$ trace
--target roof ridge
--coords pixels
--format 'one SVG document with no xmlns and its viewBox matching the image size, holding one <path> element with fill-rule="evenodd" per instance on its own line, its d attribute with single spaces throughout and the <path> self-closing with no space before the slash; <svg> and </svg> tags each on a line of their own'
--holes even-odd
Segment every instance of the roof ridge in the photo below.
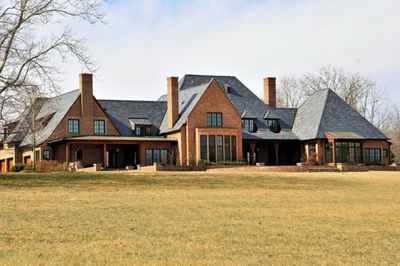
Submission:
<svg viewBox="0 0 400 266">
<path fill-rule="evenodd" d="M 322 122 L 322 118 L 323 119 L 327 104 L 329 96 L 330 95 L 332 91 L 331 89 L 327 89 L 327 93 L 328 92 L 325 99 L 324 104 L 323 110 L 322 110 L 317 130 L 315 138 L 316 137 L 317 139 L 321 126 Z"/>
<path fill-rule="evenodd" d="M 155 103 L 163 103 L 163 101 L 153 100 L 129 100 L 113 99 L 96 99 L 99 101 L 111 101 L 128 102 L 146 102 L 150 103 L 148 102 Z"/>
<path fill-rule="evenodd" d="M 200 74 L 185 74 L 184 77 L 187 76 L 193 76 L 208 77 L 232 77 L 236 78 L 236 76 L 228 75 L 216 75 Z"/>
</svg>

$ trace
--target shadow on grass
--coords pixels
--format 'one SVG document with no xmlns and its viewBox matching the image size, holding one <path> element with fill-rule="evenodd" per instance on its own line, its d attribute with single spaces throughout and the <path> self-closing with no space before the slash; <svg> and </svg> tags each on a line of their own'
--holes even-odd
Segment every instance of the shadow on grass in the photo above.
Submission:
<svg viewBox="0 0 400 266">
<path fill-rule="evenodd" d="M 228 188 L 262 188 L 286 190 L 324 190 L 341 189 L 345 187 L 360 186 L 360 183 L 349 179 L 319 178 L 307 178 L 299 176 L 281 176 L 270 173 L 263 175 L 253 175 L 250 173 L 230 173 L 226 175 L 207 173 L 202 174 L 186 173 L 150 174 L 137 174 L 133 175 L 124 173 L 64 173 L 24 173 L 20 174 L 0 175 L 0 187 L 13 187 L 17 188 L 42 187 L 79 187 L 87 189 L 100 186 L 107 187 L 139 187 L 144 189 L 149 188 L 181 189 L 190 188 L 203 189 Z"/>
</svg>

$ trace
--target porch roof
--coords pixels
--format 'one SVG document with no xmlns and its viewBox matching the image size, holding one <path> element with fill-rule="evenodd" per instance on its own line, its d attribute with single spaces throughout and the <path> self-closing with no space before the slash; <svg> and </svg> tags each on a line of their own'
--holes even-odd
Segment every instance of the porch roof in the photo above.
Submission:
<svg viewBox="0 0 400 266">
<path fill-rule="evenodd" d="M 178 141 L 174 139 L 169 139 L 164 137 L 154 136 L 139 137 L 137 136 L 80 136 L 76 137 L 70 137 L 51 141 L 48 143 L 54 143 L 62 141 L 147 141 L 166 142 L 174 142 Z"/>
<path fill-rule="evenodd" d="M 355 132 L 349 131 L 327 131 L 329 132 L 325 132 L 325 134 L 328 138 L 330 137 L 334 139 L 362 139 L 364 138 Z"/>
</svg>

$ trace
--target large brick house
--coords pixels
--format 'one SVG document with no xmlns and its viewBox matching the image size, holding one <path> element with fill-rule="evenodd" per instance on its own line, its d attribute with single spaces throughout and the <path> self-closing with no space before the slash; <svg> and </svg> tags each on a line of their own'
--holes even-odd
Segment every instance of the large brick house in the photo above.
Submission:
<svg viewBox="0 0 400 266">
<path fill-rule="evenodd" d="M 356 163 L 389 165 L 390 143 L 388 138 L 348 105 L 331 90 L 325 89 L 315 92 L 299 109 L 285 108 L 276 108 L 276 97 L 275 78 L 264 78 L 264 102 L 260 99 L 235 77 L 223 76 L 185 75 L 180 81 L 175 77 L 167 78 L 167 94 L 162 96 L 156 101 L 98 100 L 93 95 L 92 74 L 80 74 L 80 89 L 51 98 L 37 99 L 35 103 L 37 112 L 35 118 L 42 126 L 35 142 L 35 155 L 32 141 L 28 134 L 24 133 L 24 122 L 27 118 L 23 115 L 15 122 L 4 126 L 4 135 L 0 149 L 0 170 L 7 171 L 15 162 L 28 163 L 37 160 L 56 160 L 60 162 L 69 162 L 80 161 L 85 167 L 99 162 L 106 168 L 123 168 L 128 165 L 150 165 L 156 162 L 164 162 L 170 164 L 185 165 L 204 161 L 213 162 L 246 160 L 250 165 L 259 162 L 269 165 L 291 165 L 302 161 L 315 160 L 322 164 Z"/>
</svg>

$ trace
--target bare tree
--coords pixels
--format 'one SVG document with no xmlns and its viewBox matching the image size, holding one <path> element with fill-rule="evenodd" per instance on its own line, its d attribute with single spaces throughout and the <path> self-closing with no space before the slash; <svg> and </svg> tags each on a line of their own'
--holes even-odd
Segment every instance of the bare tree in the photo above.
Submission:
<svg viewBox="0 0 400 266">
<path fill-rule="evenodd" d="M 283 107 L 292 108 L 296 108 L 300 106 L 306 98 L 307 94 L 306 93 L 306 89 L 302 87 L 303 84 L 294 76 L 284 76 L 278 80 L 277 89 L 278 96 L 277 94 L 277 105 Z"/>
<path fill-rule="evenodd" d="M 330 88 L 342 98 L 351 106 L 378 128 L 383 129 L 387 126 L 388 118 L 390 109 L 383 89 L 378 88 L 375 82 L 371 79 L 358 73 L 354 73 L 346 71 L 342 68 L 330 66 L 323 66 L 318 71 L 306 73 L 299 78 L 286 76 L 278 81 L 278 102 L 281 107 L 299 107 L 304 101 L 304 100 L 314 92 L 318 90 Z"/>
<path fill-rule="evenodd" d="M 56 77 L 61 71 L 57 60 L 65 62 L 70 58 L 75 58 L 89 71 L 95 71 L 96 65 L 87 54 L 87 50 L 85 46 L 85 39 L 77 36 L 71 29 L 67 22 L 80 19 L 91 24 L 102 22 L 104 17 L 100 10 L 103 0 L 1 0 L 0 5 L 0 121 L 4 121 L 17 110 L 21 101 L 18 97 L 29 87 L 39 87 L 42 92 L 50 92 L 56 90 L 58 81 Z M 56 30 L 49 31 L 50 26 Z"/>
</svg>

